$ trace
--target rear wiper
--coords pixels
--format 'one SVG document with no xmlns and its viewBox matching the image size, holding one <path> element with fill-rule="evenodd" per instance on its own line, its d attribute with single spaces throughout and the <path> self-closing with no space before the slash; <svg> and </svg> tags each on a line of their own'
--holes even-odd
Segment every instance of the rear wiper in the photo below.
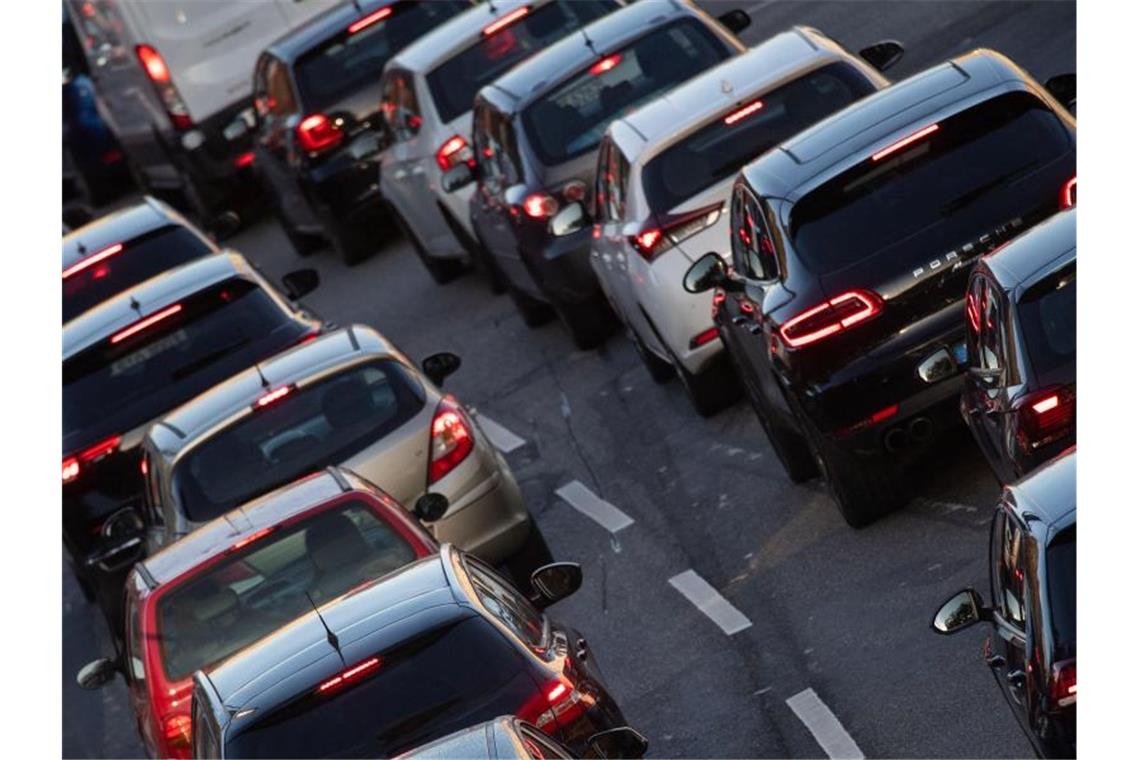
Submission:
<svg viewBox="0 0 1140 760">
<path fill-rule="evenodd" d="M 1032 162 L 996 178 L 973 189 L 948 202 L 940 208 L 940 215 L 946 216 L 959 210 L 999 187 L 1022 175 L 1038 164 L 1036 162 Z"/>
<path fill-rule="evenodd" d="M 208 365 L 220 359 L 238 349 L 246 345 L 250 342 L 250 338 L 244 338 L 236 342 L 216 350 L 199 358 L 196 360 L 183 365 L 174 370 L 171 374 L 172 380 L 179 380 Z"/>
</svg>

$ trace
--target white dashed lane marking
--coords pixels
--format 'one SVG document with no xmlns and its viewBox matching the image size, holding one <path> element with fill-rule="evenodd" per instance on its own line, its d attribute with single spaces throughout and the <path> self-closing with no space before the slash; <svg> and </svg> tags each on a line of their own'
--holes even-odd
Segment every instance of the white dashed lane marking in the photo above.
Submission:
<svg viewBox="0 0 1140 760">
<path fill-rule="evenodd" d="M 573 507 L 602 526 L 611 533 L 615 533 L 634 523 L 634 520 L 613 505 L 597 496 L 578 480 L 574 480 L 558 489 L 555 493 Z"/>
<path fill-rule="evenodd" d="M 728 635 L 732 635 L 748 628 L 752 625 L 749 619 L 724 598 L 718 591 L 694 571 L 690 569 L 669 579 L 669 584 L 675 588 Z"/>
<path fill-rule="evenodd" d="M 478 413 L 479 426 L 495 448 L 505 454 L 515 450 L 525 445 L 526 441 L 505 427 L 491 419 L 484 414 Z"/>
<path fill-rule="evenodd" d="M 808 729 L 829 758 L 840 758 L 856 760 L 862 760 L 865 756 L 831 710 L 822 702 L 813 689 L 809 688 L 785 700 L 788 706 Z"/>
</svg>

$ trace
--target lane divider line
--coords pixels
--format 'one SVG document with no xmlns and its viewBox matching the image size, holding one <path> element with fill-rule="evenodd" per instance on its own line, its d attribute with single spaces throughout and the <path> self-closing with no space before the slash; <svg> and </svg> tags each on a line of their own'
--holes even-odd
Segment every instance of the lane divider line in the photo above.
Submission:
<svg viewBox="0 0 1140 760">
<path fill-rule="evenodd" d="M 786 704 L 808 729 L 829 758 L 840 758 L 854 760 L 863 760 L 864 754 L 834 714 L 812 689 L 808 688 L 787 699 Z"/>
<path fill-rule="evenodd" d="M 689 569 L 671 578 L 667 581 L 728 635 L 733 635 L 752 626 L 751 621 L 737 609 L 712 586 L 694 571 Z"/>
<path fill-rule="evenodd" d="M 525 445 L 526 441 L 502 425 L 483 414 L 478 412 L 477 417 L 480 427 L 495 448 L 505 454 L 515 450 Z"/>
<path fill-rule="evenodd" d="M 597 496 L 578 480 L 574 480 L 556 489 L 555 494 L 580 512 L 596 522 L 612 534 L 616 533 L 634 523 L 633 519 L 613 505 Z"/>
</svg>

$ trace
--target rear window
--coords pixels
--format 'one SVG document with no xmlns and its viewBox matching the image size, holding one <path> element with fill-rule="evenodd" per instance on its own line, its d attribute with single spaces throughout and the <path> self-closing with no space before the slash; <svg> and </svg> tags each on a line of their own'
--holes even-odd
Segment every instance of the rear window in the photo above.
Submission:
<svg viewBox="0 0 1140 760">
<path fill-rule="evenodd" d="M 1018 313 L 1030 360 L 1037 375 L 1042 376 L 1076 360 L 1076 266 L 1075 262 L 1030 288 L 1025 294 L 1018 305 Z"/>
<path fill-rule="evenodd" d="M 77 271 L 62 279 L 63 321 L 67 322 L 98 304 L 166 270 L 212 253 L 210 246 L 197 235 L 184 227 L 172 226 L 162 228 L 144 236 L 124 242 L 119 252 Z M 90 251 L 91 256 L 100 251 Z M 82 264 L 81 260 L 70 266 Z"/>
<path fill-rule="evenodd" d="M 168 680 L 180 680 L 225 658 L 313 609 L 309 600 L 321 604 L 413 561 L 416 555 L 411 545 L 364 501 L 352 500 L 322 511 L 276 531 L 235 552 L 161 595 L 157 607 L 157 644 Z"/>
<path fill-rule="evenodd" d="M 521 61 L 568 34 L 613 10 L 617 6 L 610 0 L 559 0 L 541 7 L 491 35 L 481 35 L 480 40 L 440 65 L 427 75 L 427 82 L 441 120 L 447 122 L 470 110 L 476 93 L 485 85 L 493 81 Z"/>
<path fill-rule="evenodd" d="M 411 2 L 404 0 L 391 5 L 390 15 L 353 33 L 347 29 L 299 57 L 295 65 L 295 77 L 300 97 L 307 110 L 323 110 L 364 87 L 379 82 L 382 70 L 392 56 L 449 18 L 469 7 L 467 3 L 456 0 L 439 0 L 431 2 Z"/>
<path fill-rule="evenodd" d="M 831 63 L 756 99 L 747 101 L 738 108 L 719 115 L 715 121 L 675 144 L 648 162 L 642 174 L 644 190 L 651 209 L 656 212 L 666 212 L 713 185 L 732 176 L 749 161 L 830 114 L 875 91 L 874 85 L 855 68 L 846 63 Z"/>
<path fill-rule="evenodd" d="M 375 674 L 346 689 L 320 694 L 315 685 L 312 691 L 261 717 L 251 716 L 252 724 L 227 741 L 226 756 L 252 758 L 304 757 L 387 757 L 479 722 L 516 711 L 535 687 L 519 656 L 488 620 L 472 617 L 431 630 L 391 650 L 378 653 L 381 663 Z"/>
<path fill-rule="evenodd" d="M 154 419 L 300 337 L 305 328 L 290 317 L 272 297 L 251 281 L 236 277 L 198 293 L 178 303 L 182 309 L 117 343 L 105 340 L 63 362 L 63 420 L 65 437 L 81 431 L 98 437 L 97 429 L 120 433 Z M 163 311 L 154 309 L 147 316 Z"/>
<path fill-rule="evenodd" d="M 1067 130 L 1039 98 L 1021 91 L 998 96 L 939 122 L 938 130 L 877 162 L 869 158 L 804 196 L 791 211 L 790 232 L 803 262 L 816 274 L 834 272 L 887 249 L 897 251 L 900 262 L 918 260 L 918 251 L 935 253 L 951 250 L 976 239 L 981 233 L 1019 217 L 1027 226 L 1058 210 L 1061 187 L 1075 172 L 1074 145 Z"/>
<path fill-rule="evenodd" d="M 1055 659 L 1065 659 L 1076 656 L 1076 623 L 1077 619 L 1076 592 L 1076 525 L 1061 532 L 1049 546 L 1046 553 L 1046 566 L 1051 623 L 1054 637 Z"/>
<path fill-rule="evenodd" d="M 423 390 L 404 366 L 390 359 L 357 366 L 326 380 L 291 393 L 265 407 L 261 408 L 192 449 L 176 466 L 172 482 L 187 517 L 196 523 L 212 519 L 244 502 L 317 469 L 346 460 L 403 424 L 424 407 Z"/>
<path fill-rule="evenodd" d="M 587 152 L 597 146 L 611 121 L 731 56 L 733 51 L 704 25 L 692 19 L 682 19 L 654 30 L 630 45 L 600 59 L 527 107 L 521 116 L 528 138 L 540 158 L 547 164 L 556 164 Z"/>
</svg>

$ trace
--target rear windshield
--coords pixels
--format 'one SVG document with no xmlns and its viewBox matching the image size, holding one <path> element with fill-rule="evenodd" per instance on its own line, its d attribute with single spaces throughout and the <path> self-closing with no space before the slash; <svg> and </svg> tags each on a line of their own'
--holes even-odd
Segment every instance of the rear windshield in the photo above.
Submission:
<svg viewBox="0 0 1140 760">
<path fill-rule="evenodd" d="M 223 659 L 312 610 L 310 598 L 319 605 L 415 560 L 415 552 L 409 542 L 362 500 L 353 500 L 327 509 L 271 533 L 241 549 L 162 594 L 157 607 L 157 642 L 167 680 L 180 680 Z"/>
<path fill-rule="evenodd" d="M 166 270 L 212 253 L 210 246 L 197 235 L 184 227 L 170 226 L 155 231 L 147 235 L 124 242 L 121 250 L 117 253 L 76 271 L 62 280 L 63 321 L 66 322 L 109 298 Z M 92 256 L 100 251 L 90 251 Z"/>
<path fill-rule="evenodd" d="M 610 122 L 731 56 L 733 51 L 704 25 L 692 19 L 683 19 L 656 29 L 630 45 L 597 61 L 527 107 L 521 116 L 528 138 L 540 158 L 547 164 L 556 164 L 587 152 L 597 146 Z"/>
<path fill-rule="evenodd" d="M 193 449 L 175 468 L 173 484 L 187 517 L 196 523 L 212 519 L 248 500 L 320 468 L 345 461 L 407 421 L 424 406 L 423 390 L 404 366 L 390 359 L 356 366 L 326 380 L 291 393 L 242 419 Z"/>
<path fill-rule="evenodd" d="M 831 63 L 768 93 L 758 100 L 750 100 L 718 116 L 714 122 L 675 144 L 648 162 L 642 174 L 645 194 L 652 211 L 665 213 L 713 185 L 732 176 L 749 161 L 830 114 L 875 91 L 874 85 L 856 69 L 847 63 Z M 759 109 L 744 115 L 744 108 L 753 109 L 759 102 Z"/>
<path fill-rule="evenodd" d="M 63 420 L 65 436 L 95 428 L 121 433 L 154 419 L 300 337 L 304 330 L 263 290 L 248 280 L 236 277 L 180 301 L 180 310 L 119 342 L 104 341 L 63 362 Z M 163 311 L 155 308 L 148 316 Z"/>
<path fill-rule="evenodd" d="M 1042 376 L 1076 360 L 1076 266 L 1075 262 L 1032 287 L 1022 298 L 1018 306 L 1018 313 L 1030 360 L 1037 375 Z"/>
<path fill-rule="evenodd" d="M 378 653 L 381 663 L 375 674 L 350 687 L 325 694 L 313 691 L 258 719 L 256 714 L 247 719 L 253 723 L 226 742 L 226 756 L 251 758 L 308 757 L 387 757 L 481 721 L 516 712 L 534 687 L 520 657 L 488 620 L 473 616 L 427 632 L 391 650 Z"/>
<path fill-rule="evenodd" d="M 382 70 L 389 59 L 405 47 L 470 5 L 459 0 L 434 0 L 430 2 L 412 2 L 405 0 L 392 4 L 390 14 L 352 34 L 345 30 L 298 58 L 295 67 L 295 77 L 301 100 L 308 110 L 323 110 L 366 86 L 379 83 Z"/>
<path fill-rule="evenodd" d="M 568 34 L 616 8 L 612 0 L 559 0 L 541 7 L 491 35 L 482 35 L 480 40 L 440 65 L 427 75 L 427 82 L 441 120 L 447 122 L 470 110 L 476 93 L 485 85 L 493 81 L 521 61 Z"/>
<path fill-rule="evenodd" d="M 1074 144 L 1061 122 L 1036 96 L 1022 92 L 1002 94 L 942 121 L 935 132 L 878 161 L 869 158 L 806 195 L 791 211 L 790 232 L 803 262 L 818 275 L 833 272 L 889 248 L 896 251 L 901 262 L 917 260 L 919 251 L 935 253 L 952 250 L 1017 217 L 1028 226 L 1058 209 L 1061 187 L 1075 173 Z"/>
<path fill-rule="evenodd" d="M 1076 592 L 1076 525 L 1061 532 L 1049 546 L 1046 553 L 1047 577 L 1051 618 L 1055 649 L 1054 655 L 1056 659 L 1065 659 L 1076 656 L 1076 627 L 1077 621 Z"/>
</svg>

